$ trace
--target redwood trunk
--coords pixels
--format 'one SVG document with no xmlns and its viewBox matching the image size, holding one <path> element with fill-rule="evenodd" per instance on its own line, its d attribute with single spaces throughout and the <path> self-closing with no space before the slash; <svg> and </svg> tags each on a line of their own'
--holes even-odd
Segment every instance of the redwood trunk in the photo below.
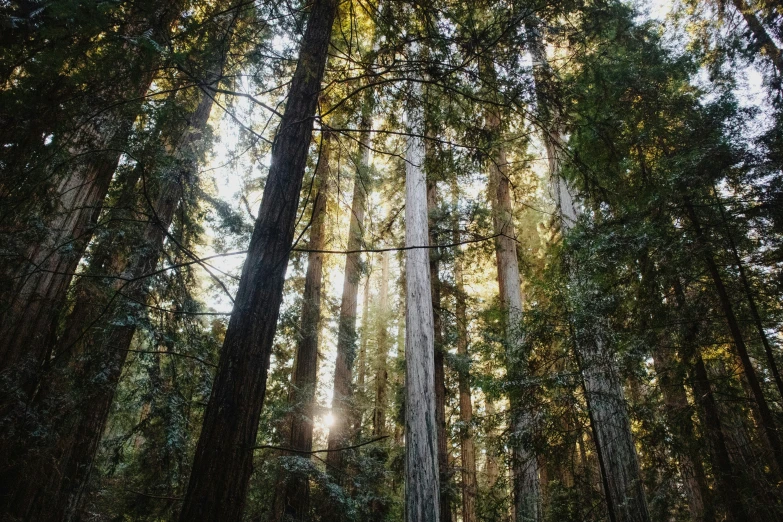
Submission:
<svg viewBox="0 0 783 522">
<path fill-rule="evenodd" d="M 354 184 L 351 208 L 351 215 L 347 251 L 354 251 L 346 256 L 344 272 L 344 279 L 338 329 L 337 354 L 335 369 L 332 409 L 334 422 L 329 432 L 328 443 L 327 466 L 337 473 L 337 480 L 342 480 L 340 472 L 343 468 L 343 451 L 333 451 L 347 445 L 350 438 L 350 427 L 354 416 L 352 410 L 353 397 L 352 382 L 353 365 L 356 353 L 356 342 L 357 338 L 356 325 L 358 288 L 361 276 L 361 254 L 355 251 L 362 247 L 363 232 L 368 180 L 370 132 L 362 133 L 360 167 L 357 171 Z M 369 121 L 363 120 L 362 128 L 369 129 Z"/>
<path fill-rule="evenodd" d="M 771 411 L 762 390 L 755 370 L 750 359 L 745 342 L 726 289 L 716 263 L 705 242 L 699 219 L 691 203 L 687 200 L 685 204 L 686 211 L 692 224 L 706 264 L 711 277 L 733 340 L 737 355 L 741 362 L 745 378 L 754 398 L 766 441 L 771 451 L 776 464 L 776 474 L 783 470 L 783 451 Z"/>
<path fill-rule="evenodd" d="M 375 400 L 373 416 L 373 436 L 377 437 L 386 434 L 386 417 L 388 380 L 387 363 L 389 346 L 388 323 L 389 314 L 388 303 L 389 270 L 390 252 L 383 252 L 382 263 L 382 269 L 379 300 L 379 306 L 377 312 L 377 358 L 375 376 Z"/>
<path fill-rule="evenodd" d="M 429 253 L 429 261 L 434 333 L 434 374 L 435 408 L 438 440 L 438 460 L 440 481 L 442 490 L 440 496 L 440 522 L 451 522 L 450 500 L 448 496 L 449 469 L 448 462 L 448 439 L 446 427 L 446 416 L 445 407 L 446 399 L 443 330 L 441 311 L 441 285 L 439 273 L 439 252 L 437 248 L 430 248 Z M 430 246 L 437 245 L 438 241 L 435 222 L 433 216 L 437 209 L 438 201 L 437 184 L 434 180 L 427 183 L 427 193 L 429 241 Z"/>
<path fill-rule="evenodd" d="M 91 238 L 111 181 L 127 142 L 133 124 L 141 108 L 140 101 L 153 81 L 154 61 L 137 52 L 131 59 L 129 70 L 134 79 L 130 85 L 117 86 L 115 92 L 105 93 L 109 108 L 86 124 L 73 137 L 67 151 L 69 173 L 52 172 L 52 177 L 61 180 L 57 183 L 55 208 L 47 213 L 41 226 L 46 231 L 41 240 L 28 246 L 21 259 L 12 261 L 12 266 L 4 266 L 2 275 L 15 282 L 10 293 L 2 296 L 3 308 L 0 323 L 0 370 L 12 384 L 9 397 L 14 394 L 24 401 L 33 393 L 38 382 L 40 369 L 51 352 L 58 316 L 63 310 L 69 285 Z M 145 19 L 145 26 L 130 24 L 128 37 L 133 38 L 150 28 L 154 38 L 160 42 L 167 41 L 169 27 L 179 12 L 179 2 L 167 2 Z M 94 112 L 96 107 L 87 107 L 85 111 Z"/>
<path fill-rule="evenodd" d="M 500 299 L 505 311 L 506 347 L 511 365 L 509 374 L 518 371 L 525 375 L 529 370 L 527 361 L 522 352 L 523 339 L 520 332 L 522 319 L 522 299 L 511 198 L 508 168 L 504 150 L 498 148 L 490 168 L 490 187 L 494 224 L 496 255 Z M 522 440 L 526 439 L 533 431 L 531 411 L 524 411 L 518 396 L 511 396 L 513 442 L 512 476 L 515 518 L 519 521 L 540 521 L 540 488 L 538 464 L 535 456 Z M 500 121 L 496 114 L 490 116 L 489 127 L 497 134 L 500 129 Z M 522 390 L 523 395 L 529 390 Z"/>
<path fill-rule="evenodd" d="M 406 344 L 405 351 L 406 369 L 405 386 L 406 392 L 405 415 L 405 516 L 407 521 L 428 522 L 439 522 L 440 488 L 437 447 L 438 442 L 434 384 L 434 327 L 429 266 L 428 242 L 427 186 L 424 173 L 423 112 L 417 104 L 421 102 L 421 83 L 410 82 L 411 96 L 407 111 L 409 134 L 407 140 L 406 169 L 405 242 L 407 248 L 405 268 L 406 280 Z"/>
<path fill-rule="evenodd" d="M 245 262 L 197 448 L 180 518 L 184 522 L 196 521 L 240 521 L 252 469 L 253 448 L 264 398 L 270 357 L 281 301 L 286 270 L 293 237 L 300 194 L 308 150 L 311 141 L 314 116 L 327 58 L 332 26 L 337 10 L 337 0 L 315 0 L 312 5 L 285 111 L 272 147 L 271 163 L 258 215 Z"/>
<path fill-rule="evenodd" d="M 326 207 L 329 189 L 328 184 L 330 149 L 330 136 L 328 131 L 322 131 L 321 150 L 316 168 L 317 188 L 313 209 L 308 248 L 312 250 L 308 255 L 308 261 L 303 298 L 300 335 L 292 381 L 292 390 L 288 400 L 293 406 L 288 447 L 300 451 L 293 456 L 305 455 L 312 450 L 313 436 L 313 421 L 318 361 L 318 342 L 321 320 L 321 293 L 324 253 L 319 252 L 324 249 Z M 285 514 L 297 520 L 304 520 L 307 516 L 309 505 L 309 482 L 306 477 L 296 476 L 289 479 L 285 492 L 284 505 Z"/>
<path fill-rule="evenodd" d="M 106 235 L 103 244 L 96 245 L 94 258 L 87 277 L 80 279 L 75 288 L 76 300 L 57 348 L 55 361 L 35 398 L 34 410 L 46 424 L 50 439 L 38 442 L 46 446 L 41 450 L 34 450 L 23 459 L 8 511 L 21 519 L 52 520 L 71 519 L 77 511 L 108 416 L 112 401 L 135 330 L 135 324 L 121 324 L 128 313 L 127 303 L 146 302 L 146 284 L 142 276 L 154 271 L 162 251 L 164 240 L 187 185 L 194 182 L 197 166 L 189 157 L 193 155 L 192 148 L 205 129 L 212 105 L 211 95 L 203 94 L 198 105 L 188 119 L 189 123 L 178 136 L 164 137 L 171 154 L 183 159 L 177 175 L 169 175 L 154 188 L 152 180 L 146 180 L 148 192 L 153 201 L 151 209 L 153 216 L 142 229 L 136 245 L 118 244 L 124 236 Z M 125 195 L 132 196 L 136 189 L 137 174 L 126 179 Z M 98 274 L 122 274 L 127 280 L 94 278 Z M 117 212 L 133 207 L 133 199 L 120 201 Z M 59 472 L 51 473 L 53 465 Z"/>
<path fill-rule="evenodd" d="M 476 505 L 477 490 L 475 446 L 473 437 L 472 418 L 473 414 L 470 383 L 470 357 L 468 351 L 466 300 L 463 279 L 463 269 L 459 250 L 455 253 L 454 268 L 454 273 L 456 292 L 455 299 L 456 303 L 457 353 L 462 360 L 458 377 L 460 405 L 460 432 L 462 491 L 462 522 L 477 522 Z M 454 218 L 452 243 L 457 244 L 461 243 L 461 237 L 458 217 Z M 458 213 L 458 192 L 455 184 L 454 189 L 454 212 Z"/>
</svg>

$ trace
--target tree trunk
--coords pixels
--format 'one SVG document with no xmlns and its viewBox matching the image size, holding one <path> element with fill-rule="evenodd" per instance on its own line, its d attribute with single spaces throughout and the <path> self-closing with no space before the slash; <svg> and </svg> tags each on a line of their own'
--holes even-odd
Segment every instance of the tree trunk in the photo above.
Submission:
<svg viewBox="0 0 783 522">
<path fill-rule="evenodd" d="M 676 361 L 666 347 L 659 343 L 654 346 L 652 355 L 660 389 L 663 395 L 665 416 L 673 437 L 672 446 L 677 459 L 688 503 L 689 511 L 693 522 L 711 522 L 715 520 L 711 507 L 709 489 L 699 450 L 699 444 L 695 436 L 692 416 L 693 412 L 684 389 L 682 376 L 678 370 Z"/>
<path fill-rule="evenodd" d="M 714 498 L 727 509 L 727 522 L 737 522 L 748 520 L 748 514 L 735 486 L 737 477 L 734 472 L 724 437 L 717 404 L 701 354 L 697 344 L 699 326 L 692 317 L 688 316 L 684 292 L 680 283 L 676 280 L 674 286 L 678 311 L 686 317 L 691 323 L 685 332 L 681 352 L 682 357 L 691 369 L 690 381 L 696 403 L 699 407 L 699 415 L 709 446 L 716 492 Z"/>
<path fill-rule="evenodd" d="M 462 522 L 477 522 L 476 504 L 477 490 L 475 446 L 473 436 L 472 419 L 473 415 L 470 382 L 470 357 L 468 351 L 468 341 L 466 303 L 463 279 L 463 270 L 460 251 L 456 251 L 454 262 L 455 294 L 456 309 L 455 314 L 457 330 L 457 354 L 461 358 L 460 369 L 458 374 L 460 405 L 460 418 L 461 426 L 460 433 L 462 489 Z M 457 244 L 461 242 L 458 214 L 458 189 L 455 182 L 452 189 L 453 193 L 455 217 L 453 221 L 452 243 Z"/>
<path fill-rule="evenodd" d="M 308 249 L 315 250 L 308 253 L 308 261 L 303 298 L 300 336 L 292 380 L 292 389 L 288 402 L 294 406 L 292 413 L 288 447 L 301 451 L 292 455 L 303 459 L 302 455 L 312 450 L 313 436 L 313 422 L 318 362 L 318 342 L 321 320 L 321 292 L 324 254 L 318 251 L 324 249 L 326 208 L 329 191 L 329 181 L 330 135 L 328 131 L 322 131 L 321 149 L 315 173 L 317 186 L 313 208 Z M 306 477 L 296 476 L 289 479 L 285 489 L 284 513 L 296 520 L 304 520 L 308 517 L 309 503 L 309 481 Z"/>
<path fill-rule="evenodd" d="M 764 396 L 754 368 L 750 359 L 745 342 L 730 299 L 715 261 L 704 239 L 699 219 L 690 201 L 686 200 L 685 208 L 693 227 L 706 264 L 714 285 L 733 340 L 736 351 L 743 368 L 743 372 L 754 398 L 766 441 L 771 451 L 776 464 L 777 474 L 783 469 L 783 451 L 771 411 Z"/>
<path fill-rule="evenodd" d="M 328 453 L 326 459 L 328 468 L 336 472 L 336 480 L 342 480 L 340 473 L 343 468 L 343 451 L 333 451 L 347 445 L 350 438 L 350 429 L 353 410 L 352 372 L 356 351 L 356 322 L 358 289 L 362 270 L 360 253 L 354 252 L 346 255 L 344 274 L 344 281 L 338 329 L 337 352 L 332 403 L 333 423 L 328 435 Z M 355 179 L 351 207 L 351 215 L 347 250 L 354 251 L 361 248 L 363 240 L 363 232 L 370 163 L 370 132 L 362 132 L 360 147 L 361 156 Z M 363 115 L 362 129 L 370 129 L 369 115 Z"/>
<path fill-rule="evenodd" d="M 155 57 L 150 57 L 139 51 L 131 53 L 129 69 L 130 84 L 118 85 L 103 95 L 109 108 L 101 112 L 78 130 L 67 146 L 67 173 L 57 172 L 64 165 L 59 162 L 50 176 L 57 180 L 55 208 L 46 213 L 40 228 L 45 231 L 45 236 L 29 245 L 20 257 L 4 262 L 1 275 L 13 283 L 10 293 L 2 296 L 3 309 L 0 324 L 0 371 L 9 384 L 8 398 L 14 396 L 25 402 L 33 394 L 39 379 L 41 366 L 46 362 L 55 339 L 58 315 L 63 311 L 69 285 L 91 238 L 111 181 L 136 118 L 141 108 L 141 100 L 152 82 Z M 179 14 L 179 2 L 163 2 L 155 12 L 144 16 L 143 27 L 133 22 L 128 29 L 130 39 L 151 28 L 154 40 L 165 42 L 168 38 L 169 27 Z M 95 107 L 89 106 L 84 111 L 94 115 Z"/>
<path fill-rule="evenodd" d="M 331 29 L 337 10 L 337 0 L 315 0 L 312 5 L 285 111 L 272 147 L 271 163 L 258 216 L 249 247 L 205 417 L 180 518 L 183 522 L 200 521 L 237 521 L 241 519 L 248 484 L 252 470 L 253 449 L 263 402 L 271 352 L 281 301 L 287 263 L 293 238 L 300 193 L 307 155 L 312 135 L 313 121 L 329 48 Z"/>
<path fill-rule="evenodd" d="M 440 492 L 437 447 L 437 427 L 434 385 L 434 327 L 429 266 L 428 239 L 427 187 L 424 173 L 423 112 L 421 108 L 421 83 L 410 82 L 411 98 L 408 102 L 407 115 L 409 134 L 407 141 L 406 165 L 405 242 L 407 248 L 405 268 L 406 282 L 406 356 L 405 450 L 405 512 L 406 520 L 420 522 L 439 522 Z"/>
<path fill-rule="evenodd" d="M 770 344 L 761 319 L 753 292 L 745 271 L 744 264 L 740 256 L 729 225 L 721 199 L 715 189 L 715 196 L 734 260 L 737 267 L 740 280 L 749 306 L 749 310 L 755 326 L 763 345 L 769 368 L 772 373 L 773 379 L 776 385 L 779 397 L 783 400 L 783 382 Z"/>
<path fill-rule="evenodd" d="M 193 150 L 206 128 L 213 102 L 212 97 L 204 93 L 182 127 L 163 138 L 166 150 L 180 161 L 176 175 L 168 174 L 160 180 L 145 179 L 142 188 L 151 207 L 146 213 L 154 215 L 139 230 L 134 244 L 129 238 L 134 235 L 106 234 L 97 245 L 87 277 L 80 278 L 75 287 L 76 299 L 57 348 L 54 362 L 35 398 L 34 412 L 45 424 L 46 441 L 24 441 L 28 455 L 24 455 L 8 512 L 20 519 L 53 520 L 71 519 L 77 511 L 108 416 L 110 407 L 135 330 L 135 324 L 122 321 L 136 305 L 147 300 L 146 284 L 142 276 L 153 272 L 162 252 L 164 240 L 187 185 L 194 184 L 197 172 Z M 151 170 L 148 166 L 137 168 L 126 181 L 125 194 L 113 212 L 116 216 L 134 207 L 140 170 Z M 31 448 L 31 444 L 43 444 L 44 450 Z M 125 279 L 112 278 L 112 274 L 121 274 Z M 143 215 L 132 217 L 143 223 Z M 94 276 L 108 274 L 107 280 Z M 223 72 L 218 71 L 216 82 Z M 60 471 L 51 473 L 53 467 Z"/>
<path fill-rule="evenodd" d="M 744 0 L 733 0 L 734 6 L 744 19 L 747 25 L 762 53 L 768 57 L 777 70 L 779 75 L 783 75 L 783 53 L 778 47 L 754 12 L 754 9 Z"/>
<path fill-rule="evenodd" d="M 622 385 L 616 373 L 616 363 L 600 332 L 582 332 L 575 348 L 579 359 L 597 447 L 601 461 L 601 468 L 607 501 L 612 519 L 618 522 L 649 522 L 650 518 L 642 485 L 641 474 L 632 436 Z M 538 105 L 537 110 L 543 123 L 541 135 L 549 155 L 550 179 L 559 216 L 561 232 L 566 234 L 580 216 L 582 210 L 575 204 L 572 190 L 561 174 L 559 156 L 563 143 L 558 111 L 547 102 L 547 84 L 552 78 L 540 29 L 540 22 L 534 17 L 527 28 L 534 65 L 534 77 Z M 578 278 L 578 274 L 571 274 L 571 279 Z"/>
<path fill-rule="evenodd" d="M 493 209 L 494 231 L 498 236 L 495 240 L 498 278 L 500 298 L 505 311 L 506 347 L 511 365 L 509 374 L 519 371 L 523 375 L 529 372 L 528 363 L 523 354 L 523 341 L 520 331 L 522 319 L 522 297 L 513 217 L 508 169 L 505 153 L 501 148 L 497 148 L 490 167 L 490 195 Z M 530 436 L 533 429 L 532 412 L 524 411 L 517 395 L 511 397 L 513 441 L 513 457 L 512 476 L 516 521 L 540 521 L 540 489 L 537 459 L 522 441 Z M 488 119 L 488 127 L 497 135 L 500 129 L 500 119 L 493 112 Z M 522 394 L 528 394 L 529 390 L 522 390 Z"/>
<path fill-rule="evenodd" d="M 440 500 L 440 522 L 451 522 L 450 500 L 448 496 L 449 468 L 448 463 L 448 439 L 446 427 L 446 415 L 445 406 L 446 400 L 443 329 L 441 310 L 441 285 L 439 272 L 440 264 L 439 259 L 440 253 L 437 248 L 430 248 L 429 253 L 429 259 L 434 335 L 434 377 L 435 409 L 438 437 L 438 460 L 441 489 Z M 427 184 L 427 197 L 429 241 L 429 245 L 438 245 L 438 240 L 435 222 L 432 215 L 437 211 L 438 201 L 437 183 L 430 180 Z"/>
<path fill-rule="evenodd" d="M 389 348 L 388 327 L 389 306 L 388 301 L 389 271 L 390 251 L 382 253 L 382 269 L 379 302 L 377 314 L 377 358 L 375 376 L 375 396 L 373 418 L 373 436 L 377 437 L 386 434 L 386 429 L 387 388 L 388 382 L 387 361 Z"/>
</svg>

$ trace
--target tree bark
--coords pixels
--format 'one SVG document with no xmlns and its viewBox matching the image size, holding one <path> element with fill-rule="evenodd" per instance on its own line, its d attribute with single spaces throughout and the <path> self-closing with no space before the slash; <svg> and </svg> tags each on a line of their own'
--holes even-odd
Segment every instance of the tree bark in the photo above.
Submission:
<svg viewBox="0 0 783 522">
<path fill-rule="evenodd" d="M 498 235 L 495 241 L 498 278 L 500 298 L 505 311 L 506 349 L 512 366 L 510 374 L 517 370 L 525 375 L 529 372 L 528 363 L 523 354 L 523 341 L 520 331 L 522 319 L 522 298 L 510 188 L 505 152 L 498 146 L 490 166 L 490 188 L 493 211 L 494 233 Z M 537 459 L 523 441 L 532 434 L 532 412 L 523 410 L 516 395 L 511 397 L 512 427 L 514 434 L 512 476 L 516 521 L 540 521 L 540 486 Z M 488 119 L 488 127 L 497 135 L 500 129 L 500 118 L 493 112 Z"/>
<path fill-rule="evenodd" d="M 37 394 L 31 410 L 45 425 L 38 430 L 47 434 L 45 440 L 35 440 L 31 437 L 24 441 L 19 473 L 12 490 L 8 512 L 20 519 L 53 520 L 71 519 L 77 511 L 135 329 L 135 324 L 123 321 L 138 303 L 146 302 L 146 285 L 142 276 L 153 271 L 157 265 L 168 229 L 187 186 L 195 182 L 197 168 L 194 151 L 207 125 L 213 102 L 211 95 L 201 93 L 193 110 L 184 117 L 180 126 L 163 134 L 164 150 L 178 161 L 176 174 L 168 174 L 158 179 L 143 177 L 141 190 L 150 209 L 131 217 L 143 224 L 146 215 L 152 214 L 138 230 L 123 234 L 106 233 L 95 247 L 91 264 L 75 286 L 75 302 L 55 351 L 56 357 Z M 124 213 L 135 207 L 137 184 L 142 170 L 154 171 L 154 165 L 138 166 L 124 182 L 125 187 L 112 214 L 119 221 L 126 221 Z M 223 63 L 222 58 L 212 81 L 220 81 Z M 112 278 L 113 274 L 121 274 L 124 279 Z M 52 467 L 60 471 L 51 474 Z M 33 448 L 38 443 L 44 448 Z"/>
<path fill-rule="evenodd" d="M 321 148 L 315 174 L 317 187 L 310 226 L 309 251 L 303 299 L 300 335 L 292 381 L 292 389 L 288 402 L 293 405 L 288 446 L 301 452 L 291 454 L 300 458 L 312 450 L 313 438 L 313 423 L 318 362 L 318 343 L 321 321 L 321 292 L 324 254 L 318 250 L 324 250 L 325 232 L 325 219 L 327 200 L 329 196 L 329 184 L 330 132 L 323 130 L 322 135 Z M 306 520 L 309 508 L 309 481 L 306 477 L 296 476 L 289 479 L 286 486 L 284 502 L 284 513 L 296 520 Z"/>
<path fill-rule="evenodd" d="M 470 382 L 470 356 L 468 352 L 468 342 L 466 302 L 463 278 L 463 270 L 460 251 L 456 251 L 454 262 L 455 294 L 455 314 L 457 330 L 457 354 L 462 359 L 461 366 L 458 376 L 460 407 L 460 419 L 461 425 L 460 434 L 462 490 L 462 522 L 477 522 L 476 504 L 477 490 L 475 446 L 473 435 L 472 420 L 473 415 Z M 453 221 L 452 236 L 452 243 L 457 244 L 461 242 L 458 214 L 458 189 L 455 182 L 452 188 L 455 217 Z"/>
<path fill-rule="evenodd" d="M 434 334 L 434 377 L 435 409 L 438 437 L 438 460 L 441 489 L 440 500 L 440 522 L 451 522 L 450 500 L 448 496 L 449 467 L 448 462 L 448 439 L 446 427 L 446 397 L 443 328 L 441 312 L 441 284 L 439 271 L 440 267 L 440 253 L 437 248 L 430 248 L 429 253 L 429 261 Z M 437 182 L 433 180 L 427 183 L 427 196 L 429 244 L 434 245 L 438 244 L 434 215 L 437 211 L 438 199 Z"/>
<path fill-rule="evenodd" d="M 390 251 L 382 253 L 382 268 L 380 288 L 379 303 L 377 314 L 377 359 L 375 367 L 375 396 L 373 416 L 373 436 L 377 437 L 386 434 L 386 417 L 388 380 L 387 361 L 389 348 L 388 325 L 388 295 Z"/>
<path fill-rule="evenodd" d="M 356 330 L 357 298 L 362 269 L 360 253 L 354 252 L 346 255 L 344 274 L 344 280 L 338 329 L 337 352 L 332 403 L 333 423 L 328 436 L 328 449 L 333 450 L 348 445 L 353 408 L 352 372 L 356 351 L 357 334 Z M 370 132 L 363 132 L 360 143 L 360 152 L 361 156 L 354 183 L 351 207 L 351 215 L 347 250 L 354 251 L 362 247 L 364 220 L 369 176 Z M 336 480 L 342 480 L 339 471 L 343 469 L 343 451 L 332 451 L 327 454 L 327 467 L 337 472 Z M 363 129 L 370 129 L 370 115 L 364 115 L 361 125 Z"/>
<path fill-rule="evenodd" d="M 654 346 L 652 355 L 660 389 L 663 395 L 665 416 L 673 437 L 673 451 L 676 456 L 688 503 L 689 512 L 694 522 L 710 522 L 715 520 L 711 505 L 709 490 L 703 465 L 699 452 L 699 445 L 695 436 L 692 416 L 693 412 L 684 389 L 682 376 L 678 370 L 677 363 L 666 347 L 659 343 Z"/>
<path fill-rule="evenodd" d="M 408 102 L 407 115 L 409 134 L 407 139 L 406 168 L 405 245 L 412 248 L 406 251 L 406 337 L 405 358 L 406 362 L 405 451 L 405 515 L 407 521 L 428 522 L 440 522 L 440 488 L 437 447 L 438 442 L 434 385 L 434 331 L 428 250 L 424 248 L 428 243 L 427 187 L 424 173 L 423 112 L 421 108 L 421 83 L 410 82 L 411 98 Z"/>
<path fill-rule="evenodd" d="M 714 284 L 716 292 L 734 343 L 736 353 L 740 360 L 743 368 L 743 372 L 754 398 L 766 441 L 771 451 L 776 464 L 778 474 L 783 468 L 783 448 L 781 444 L 771 411 L 762 390 L 755 370 L 750 359 L 743 336 L 729 297 L 716 263 L 706 244 L 699 219 L 690 201 L 686 200 L 685 209 L 693 226 L 697 241 L 702 250 L 703 258 Z"/>
<path fill-rule="evenodd" d="M 595 440 L 601 459 L 601 467 L 608 507 L 613 520 L 620 522 L 649 522 L 650 517 L 642 485 L 641 474 L 632 436 L 622 385 L 616 373 L 616 363 L 599 331 L 581 331 L 575 347 L 578 356 L 591 416 Z M 548 152 L 551 185 L 559 216 L 561 232 L 566 234 L 581 215 L 581 210 L 575 203 L 572 190 L 567 181 L 562 177 L 559 154 L 563 147 L 563 142 L 558 109 L 547 100 L 548 91 L 547 84 L 552 78 L 540 29 L 540 23 L 534 15 L 527 28 L 534 65 L 534 78 L 538 105 L 537 110 L 542 122 L 542 138 Z M 570 274 L 571 279 L 578 278 L 578 274 Z"/>
<path fill-rule="evenodd" d="M 10 285 L 10 291 L 0 297 L 3 307 L 0 322 L 0 371 L 9 387 L 6 396 L 26 401 L 34 392 L 39 379 L 41 366 L 46 362 L 56 335 L 57 320 L 64 307 L 68 288 L 95 229 L 103 202 L 136 118 L 141 108 L 141 100 L 152 82 L 157 57 L 134 49 L 127 66 L 129 82 L 114 87 L 100 96 L 108 107 L 77 130 L 64 146 L 68 160 L 65 164 L 58 162 L 49 176 L 56 181 L 54 209 L 45 213 L 41 229 L 45 231 L 44 236 L 28 245 L 18 257 L 6 259 L 0 269 Z M 128 38 L 134 38 L 151 28 L 155 41 L 166 42 L 172 21 L 180 14 L 180 3 L 176 1 L 163 2 L 153 13 L 143 15 L 143 22 L 128 24 Z M 84 107 L 85 114 L 95 114 L 95 106 Z"/>
<path fill-rule="evenodd" d="M 270 168 L 228 328 L 197 448 L 180 518 L 184 522 L 196 520 L 229 522 L 241 519 L 248 484 L 252 470 L 253 447 L 263 404 L 270 357 L 281 302 L 286 269 L 293 237 L 300 194 L 315 112 L 328 54 L 332 26 L 337 10 L 337 0 L 315 0 L 312 5 L 283 117 L 273 144 Z"/>
</svg>

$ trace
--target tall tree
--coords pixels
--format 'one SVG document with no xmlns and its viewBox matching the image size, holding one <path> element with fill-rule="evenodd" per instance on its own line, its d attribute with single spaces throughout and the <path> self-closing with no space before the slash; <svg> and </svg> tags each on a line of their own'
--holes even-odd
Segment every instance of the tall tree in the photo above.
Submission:
<svg viewBox="0 0 783 522">
<path fill-rule="evenodd" d="M 312 449 L 313 441 L 313 423 L 315 408 L 315 396 L 318 365 L 318 350 L 321 319 L 321 296 L 325 235 L 325 218 L 329 189 L 330 132 L 323 129 L 321 139 L 320 152 L 315 173 L 317 187 L 313 207 L 310 228 L 309 249 L 302 308 L 300 338 L 297 350 L 291 383 L 292 389 L 289 402 L 293 405 L 288 442 L 288 446 L 300 455 L 307 456 Z M 304 519 L 309 511 L 309 490 L 307 477 L 295 476 L 289 480 L 285 490 L 284 507 L 285 515 L 290 516 L 297 520 Z"/>
<path fill-rule="evenodd" d="M 252 467 L 252 452 L 264 397 L 271 350 L 282 298 L 283 284 L 293 237 L 300 192 L 320 88 L 326 64 L 332 26 L 337 13 L 337 2 L 333 0 L 316 0 L 311 7 L 284 113 L 272 149 L 271 162 L 258 215 L 241 278 L 197 448 L 180 518 L 184 521 L 197 520 L 240 521 Z"/>
<path fill-rule="evenodd" d="M 438 522 L 440 513 L 440 486 L 437 449 L 438 445 L 434 381 L 434 353 L 435 347 L 428 246 L 427 184 L 424 169 L 425 155 L 424 136 L 424 116 L 421 106 L 422 94 L 421 83 L 413 81 L 409 83 L 410 95 L 406 109 L 408 132 L 405 160 L 406 179 L 405 218 L 405 244 L 406 248 L 405 273 L 406 278 L 405 403 L 405 519 L 426 522 Z M 413 45 L 411 51 L 415 56 L 418 45 Z"/>
<path fill-rule="evenodd" d="M 80 114 L 83 120 L 71 130 L 57 137 L 58 146 L 65 151 L 66 159 L 48 168 L 46 175 L 53 189 L 52 208 L 42 214 L 42 234 L 19 246 L 16 255 L 4 257 L 1 276 L 11 282 L 2 296 L 3 312 L 0 322 L 0 369 L 7 377 L 11 389 L 6 396 L 18 396 L 23 400 L 34 391 L 40 367 L 51 353 L 59 314 L 63 309 L 69 285 L 93 233 L 103 202 L 136 118 L 141 110 L 141 101 L 147 92 L 170 36 L 171 25 L 181 13 L 182 1 L 158 3 L 140 2 L 132 8 L 121 36 L 128 59 L 115 83 L 84 105 Z M 149 46 L 133 44 L 140 38 L 155 43 Z M 26 186 L 22 177 L 18 187 Z"/>
</svg>

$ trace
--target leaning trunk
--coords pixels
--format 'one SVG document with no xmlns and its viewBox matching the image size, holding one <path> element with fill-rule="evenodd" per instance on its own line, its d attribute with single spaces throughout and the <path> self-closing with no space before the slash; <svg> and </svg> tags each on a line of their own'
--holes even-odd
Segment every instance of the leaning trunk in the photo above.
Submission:
<svg viewBox="0 0 783 522">
<path fill-rule="evenodd" d="M 53 520 L 70 519 L 77 510 L 108 416 L 110 407 L 135 330 L 135 324 L 127 324 L 128 303 L 145 303 L 147 294 L 143 275 L 153 273 L 162 252 L 164 240 L 187 185 L 194 183 L 197 166 L 189 158 L 207 123 L 212 105 L 211 95 L 203 94 L 198 105 L 188 119 L 190 123 L 178 135 L 164 138 L 168 151 L 182 161 L 176 175 L 169 174 L 154 187 L 152 180 L 146 180 L 145 187 L 153 201 L 150 214 L 154 215 L 140 231 L 136 245 L 116 243 L 117 239 L 131 237 L 106 233 L 102 243 L 95 246 L 96 255 L 86 277 L 80 279 L 75 288 L 76 301 L 66 323 L 66 328 L 59 341 L 53 365 L 36 395 L 33 410 L 46 425 L 41 431 L 47 434 L 43 449 L 32 448 L 33 438 L 28 438 L 11 499 L 10 512 L 22 519 Z M 133 199 L 139 168 L 128 179 L 116 213 L 135 206 Z M 100 274 L 123 274 L 123 278 L 107 278 L 91 277 Z M 50 473 L 53 465 L 59 473 Z"/>
<path fill-rule="evenodd" d="M 197 447 L 180 521 L 237 521 L 241 518 L 252 467 L 253 447 L 264 400 L 267 374 L 282 296 L 284 280 L 295 228 L 299 199 L 318 97 L 325 68 L 332 27 L 338 4 L 335 0 L 314 0 L 302 42 L 298 63 L 292 80 L 285 111 L 272 147 L 271 163 L 259 211 L 239 285 Z"/>
<path fill-rule="evenodd" d="M 40 369 L 50 354 L 55 339 L 58 315 L 63 311 L 69 285 L 92 236 L 111 181 L 141 106 L 140 102 L 152 82 L 157 57 L 150 57 L 137 50 L 130 63 L 130 84 L 122 84 L 103 95 L 109 108 L 101 112 L 78 131 L 67 146 L 69 173 L 51 172 L 52 179 L 58 179 L 55 207 L 47 213 L 40 228 L 46 231 L 44 236 L 28 246 L 19 258 L 2 267 L 2 277 L 14 282 L 9 294 L 2 296 L 3 307 L 0 323 L 0 370 L 7 378 L 9 397 L 15 395 L 22 401 L 29 399 L 38 383 Z M 136 24 L 129 24 L 129 39 L 150 28 L 156 41 L 165 42 L 168 38 L 169 27 L 179 12 L 178 2 L 167 2 L 150 17 L 145 17 L 143 28 Z M 95 107 L 88 107 L 89 114 L 95 114 Z"/>
</svg>

